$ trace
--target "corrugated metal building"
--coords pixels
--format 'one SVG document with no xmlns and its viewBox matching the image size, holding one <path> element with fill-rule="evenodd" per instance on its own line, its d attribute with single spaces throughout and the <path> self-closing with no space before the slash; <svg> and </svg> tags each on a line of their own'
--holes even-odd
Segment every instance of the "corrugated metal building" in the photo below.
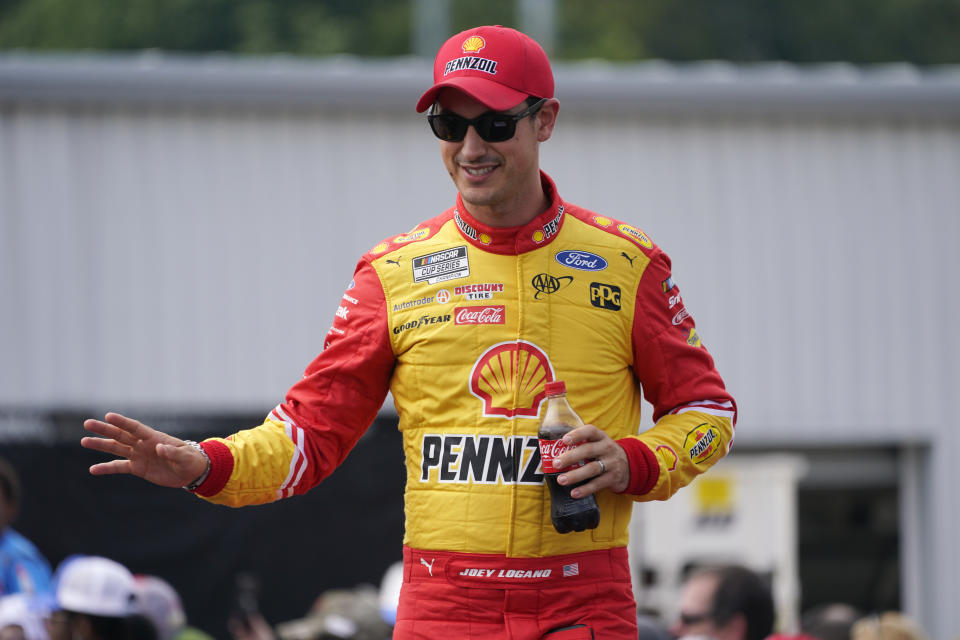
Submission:
<svg viewBox="0 0 960 640">
<path fill-rule="evenodd" d="M 899 494 L 901 596 L 903 605 L 936 639 L 960 632 L 960 546 L 960 501 L 952 454 L 960 445 L 950 400 L 957 382 L 960 256 L 960 71 L 950 68 L 923 72 L 901 65 L 862 70 L 839 64 L 803 69 L 775 64 L 744 68 L 717 63 L 681 66 L 652 63 L 633 66 L 583 65 L 557 67 L 560 124 L 542 151 L 542 165 L 557 181 L 563 198 L 640 226 L 671 254 L 684 299 L 740 406 L 739 450 L 841 451 L 840 457 L 814 456 L 807 481 L 838 485 L 878 471 L 894 478 Z M 0 408 L 7 414 L 63 408 L 219 412 L 231 407 L 267 412 L 318 350 L 357 257 L 374 244 L 446 209 L 455 197 L 430 134 L 411 106 L 429 79 L 429 66 L 416 61 L 379 62 L 167 57 L 37 57 L 0 55 L 0 291 L 6 306 L 0 334 Z"/>
</svg>

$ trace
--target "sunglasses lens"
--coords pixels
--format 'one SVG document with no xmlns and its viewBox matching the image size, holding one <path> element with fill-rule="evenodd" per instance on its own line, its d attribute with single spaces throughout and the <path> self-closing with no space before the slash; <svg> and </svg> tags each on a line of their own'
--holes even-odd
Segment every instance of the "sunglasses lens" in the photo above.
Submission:
<svg viewBox="0 0 960 640">
<path fill-rule="evenodd" d="M 679 615 L 680 622 L 685 626 L 692 626 L 706 621 L 710 619 L 709 614 L 689 614 L 681 612 Z"/>
<path fill-rule="evenodd" d="M 469 123 L 462 117 L 450 114 L 429 115 L 428 120 L 435 136 L 444 141 L 459 141 L 464 138 Z"/>
<path fill-rule="evenodd" d="M 500 115 L 486 115 L 477 119 L 475 126 L 480 137 L 487 142 L 499 142 L 507 140 L 513 137 L 516 127 L 516 122 L 514 119 Z"/>
</svg>

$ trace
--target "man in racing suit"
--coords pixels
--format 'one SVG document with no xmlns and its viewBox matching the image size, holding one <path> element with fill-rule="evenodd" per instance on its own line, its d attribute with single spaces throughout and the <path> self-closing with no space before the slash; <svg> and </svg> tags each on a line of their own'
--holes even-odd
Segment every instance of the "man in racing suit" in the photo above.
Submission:
<svg viewBox="0 0 960 640">
<path fill-rule="evenodd" d="M 85 438 L 82 444 L 123 458 L 91 467 L 94 474 L 132 473 L 166 486 L 186 486 L 210 501 L 238 507 L 304 493 L 332 473 L 375 417 L 389 389 L 395 398 L 406 461 L 404 573 L 395 638 L 635 638 L 637 630 L 626 547 L 633 500 L 664 500 L 726 454 L 732 442 L 736 408 L 700 339 L 671 276 L 669 259 L 640 228 L 563 201 L 550 177 L 539 169 L 538 146 L 551 136 L 559 108 L 549 62 L 541 47 L 525 35 L 502 27 L 479 27 L 455 35 L 437 53 L 433 86 L 420 99 L 417 111 L 431 110 L 431 126 L 440 140 L 443 160 L 459 191 L 455 206 L 415 228 L 377 244 L 359 261 L 319 356 L 260 427 L 198 444 L 181 441 L 117 414 L 84 423 L 87 429 L 106 438 Z M 549 492 L 544 488 L 536 435 L 545 382 L 565 379 L 571 404 L 588 424 L 568 434 L 575 447 L 560 457 L 561 485 L 587 481 L 573 496 L 595 494 L 602 515 L 597 529 L 559 535 L 551 525 Z M 655 426 L 640 435 L 641 391 L 654 408 Z"/>
</svg>

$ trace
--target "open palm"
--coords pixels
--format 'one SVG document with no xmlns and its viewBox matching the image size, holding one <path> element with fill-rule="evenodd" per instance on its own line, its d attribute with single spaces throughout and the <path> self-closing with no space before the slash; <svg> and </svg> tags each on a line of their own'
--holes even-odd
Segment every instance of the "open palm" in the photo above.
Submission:
<svg viewBox="0 0 960 640">
<path fill-rule="evenodd" d="M 90 467 L 90 473 L 94 475 L 129 474 L 137 476 L 164 487 L 181 487 L 188 484 L 200 476 L 206 468 L 206 460 L 202 454 L 182 440 L 151 428 L 140 422 L 116 413 L 107 413 L 104 421 L 89 419 L 84 422 L 85 429 L 102 437 L 85 437 L 80 440 L 83 447 L 115 455 L 120 459 L 96 464 Z"/>
</svg>

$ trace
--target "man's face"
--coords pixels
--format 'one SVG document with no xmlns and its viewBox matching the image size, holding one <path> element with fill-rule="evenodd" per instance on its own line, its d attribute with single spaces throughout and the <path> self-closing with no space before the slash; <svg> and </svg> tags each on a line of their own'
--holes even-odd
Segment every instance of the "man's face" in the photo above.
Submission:
<svg viewBox="0 0 960 640">
<path fill-rule="evenodd" d="M 678 619 L 671 627 L 670 631 L 677 638 L 689 637 L 716 640 L 722 640 L 724 636 L 721 629 L 716 626 L 711 616 L 712 605 L 715 591 L 717 586 L 717 578 L 712 575 L 695 575 L 685 583 L 680 598 Z"/>
<path fill-rule="evenodd" d="M 536 196 L 538 204 L 542 195 L 539 174 L 538 143 L 549 138 L 552 129 L 556 106 L 556 102 L 547 102 L 536 115 L 524 118 L 516 123 L 516 132 L 512 138 L 501 142 L 485 142 L 473 127 L 469 127 L 463 140 L 458 142 L 440 141 L 444 164 L 470 213 L 482 221 L 493 226 L 512 226 L 518 223 L 509 217 Z M 489 111 L 482 103 L 456 90 L 449 89 L 441 92 L 438 102 L 442 112 L 452 113 L 471 119 Z M 505 113 L 515 114 L 523 111 L 528 105 L 521 103 Z"/>
</svg>

